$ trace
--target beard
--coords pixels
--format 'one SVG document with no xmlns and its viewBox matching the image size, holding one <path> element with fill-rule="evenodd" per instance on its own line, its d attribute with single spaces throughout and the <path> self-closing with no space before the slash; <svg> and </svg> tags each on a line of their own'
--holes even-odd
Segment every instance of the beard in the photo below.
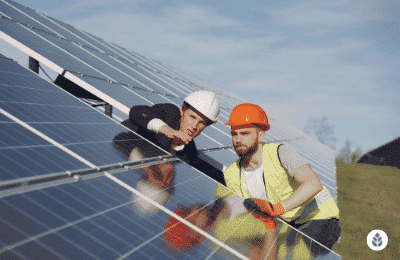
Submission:
<svg viewBox="0 0 400 260">
<path fill-rule="evenodd" d="M 252 144 L 248 146 L 240 145 L 242 146 L 238 146 L 240 147 L 234 146 L 234 148 L 236 152 L 239 157 L 245 157 L 253 154 L 257 151 L 258 147 L 258 143 L 256 139 L 255 142 Z"/>
</svg>

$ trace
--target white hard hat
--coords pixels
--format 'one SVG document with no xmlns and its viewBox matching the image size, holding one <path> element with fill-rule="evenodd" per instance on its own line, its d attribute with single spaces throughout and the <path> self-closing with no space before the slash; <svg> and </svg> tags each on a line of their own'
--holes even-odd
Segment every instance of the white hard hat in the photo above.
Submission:
<svg viewBox="0 0 400 260">
<path fill-rule="evenodd" d="M 214 92 L 208 91 L 196 91 L 187 96 L 184 101 L 200 112 L 210 120 L 215 123 L 217 120 L 219 113 L 219 102 Z"/>
</svg>

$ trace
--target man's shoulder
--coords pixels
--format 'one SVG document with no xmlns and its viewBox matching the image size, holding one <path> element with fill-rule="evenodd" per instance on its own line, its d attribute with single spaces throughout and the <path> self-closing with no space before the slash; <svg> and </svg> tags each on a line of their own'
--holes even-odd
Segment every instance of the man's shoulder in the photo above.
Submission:
<svg viewBox="0 0 400 260">
<path fill-rule="evenodd" d="M 272 153 L 270 152 L 275 153 L 276 153 L 283 144 L 279 143 L 275 143 L 271 142 L 272 143 L 264 143 L 263 148 L 263 152 L 268 151 L 266 152 Z"/>
<path fill-rule="evenodd" d="M 239 170 L 240 170 L 240 158 L 238 159 L 233 163 L 229 166 L 223 171 L 224 175 L 233 173 L 236 169 L 236 171 Z"/>
<path fill-rule="evenodd" d="M 152 107 L 159 108 L 160 108 L 169 113 L 174 113 L 179 112 L 180 108 L 177 105 L 169 103 L 158 103 L 160 104 L 156 104 Z"/>
<path fill-rule="evenodd" d="M 154 109 L 159 110 L 159 109 L 163 110 L 168 113 L 173 112 L 179 112 L 180 108 L 177 105 L 169 103 L 157 103 L 152 106 L 144 105 L 135 105 L 131 107 L 131 111 L 142 110 L 146 110 L 150 109 L 150 110 Z"/>
</svg>

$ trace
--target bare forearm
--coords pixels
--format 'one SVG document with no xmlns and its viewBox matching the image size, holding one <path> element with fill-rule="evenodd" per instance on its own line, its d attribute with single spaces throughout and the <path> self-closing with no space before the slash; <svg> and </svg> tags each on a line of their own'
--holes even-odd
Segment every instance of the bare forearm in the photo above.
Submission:
<svg viewBox="0 0 400 260">
<path fill-rule="evenodd" d="M 262 259 L 265 259 L 272 260 L 277 258 L 278 249 L 277 242 L 277 229 L 273 229 L 275 230 L 268 230 L 265 235 L 265 238 L 261 253 Z"/>
<path fill-rule="evenodd" d="M 322 190 L 322 186 L 319 180 L 315 180 L 308 182 L 301 185 L 290 197 L 280 203 L 284 205 L 286 212 L 291 210 L 303 204 Z"/>
</svg>

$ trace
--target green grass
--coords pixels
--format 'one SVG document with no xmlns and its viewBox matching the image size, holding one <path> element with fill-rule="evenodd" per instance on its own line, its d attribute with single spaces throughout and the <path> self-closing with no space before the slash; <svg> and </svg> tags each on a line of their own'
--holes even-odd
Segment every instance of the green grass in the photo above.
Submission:
<svg viewBox="0 0 400 260">
<path fill-rule="evenodd" d="M 342 229 L 341 240 L 341 244 L 336 244 L 332 249 L 342 255 L 344 259 L 400 259 L 400 170 L 394 167 L 378 166 L 354 163 L 347 163 L 337 162 L 337 171 L 338 205 L 340 212 L 340 224 Z M 381 251 L 375 252 L 368 247 L 366 239 L 369 232 L 375 229 L 382 229 L 388 236 L 389 241 L 387 247 Z"/>
</svg>

